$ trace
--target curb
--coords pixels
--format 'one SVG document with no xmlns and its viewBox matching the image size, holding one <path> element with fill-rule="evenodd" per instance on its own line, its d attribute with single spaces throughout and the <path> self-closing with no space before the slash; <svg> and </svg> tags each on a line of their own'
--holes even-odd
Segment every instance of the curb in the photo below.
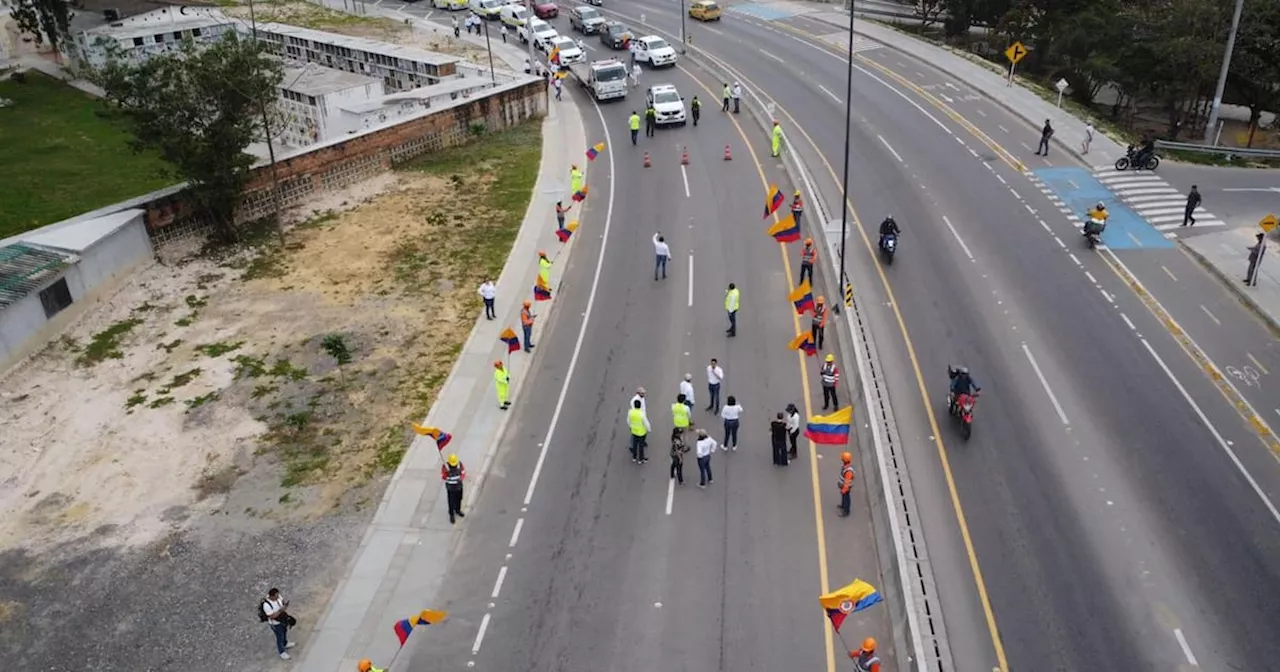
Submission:
<svg viewBox="0 0 1280 672">
<path fill-rule="evenodd" d="M 1253 313 L 1267 325 L 1274 334 L 1280 337 L 1280 319 L 1266 311 L 1249 292 L 1245 291 L 1240 278 L 1233 277 L 1183 240 L 1177 240 L 1178 248 L 1188 255 L 1226 287 L 1249 311 Z"/>
</svg>

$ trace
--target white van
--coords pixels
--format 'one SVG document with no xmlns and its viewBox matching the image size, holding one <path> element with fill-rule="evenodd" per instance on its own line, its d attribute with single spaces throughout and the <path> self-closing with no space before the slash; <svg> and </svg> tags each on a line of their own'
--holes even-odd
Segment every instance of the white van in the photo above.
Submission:
<svg viewBox="0 0 1280 672">
<path fill-rule="evenodd" d="M 508 4 L 502 7 L 500 11 L 500 20 L 505 24 L 511 27 L 516 28 L 524 26 L 528 18 L 528 13 L 525 7 L 521 5 Z"/>
<path fill-rule="evenodd" d="M 468 8 L 468 0 L 432 0 L 432 6 L 437 9 L 443 9 L 451 11 L 463 10 Z"/>
<path fill-rule="evenodd" d="M 483 19 L 490 20 L 495 20 L 500 18 L 500 10 L 504 5 L 503 0 L 469 0 L 469 9 L 476 15 Z"/>
</svg>

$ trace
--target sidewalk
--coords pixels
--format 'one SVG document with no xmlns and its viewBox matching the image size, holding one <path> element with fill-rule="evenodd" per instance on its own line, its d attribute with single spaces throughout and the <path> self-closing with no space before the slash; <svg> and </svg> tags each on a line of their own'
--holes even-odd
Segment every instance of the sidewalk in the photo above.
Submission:
<svg viewBox="0 0 1280 672">
<path fill-rule="evenodd" d="M 461 41 L 484 50 L 492 46 L 493 55 L 513 72 L 523 73 L 526 60 L 529 54 L 527 45 L 521 44 L 513 31 L 508 33 L 510 42 L 503 42 L 496 22 L 488 21 L 490 38 L 488 46 L 483 33 L 479 36 L 463 31 L 459 38 L 453 38 L 451 27 L 418 17 L 413 16 L 397 9 L 377 5 L 373 7 L 371 14 L 399 21 L 410 20 L 414 29 L 433 33 L 451 40 Z M 461 12 L 456 16 L 460 21 L 471 12 Z M 542 55 L 535 48 L 533 57 L 538 58 Z M 343 11 L 339 8 L 332 7 L 338 11 Z"/>
<path fill-rule="evenodd" d="M 1243 227 L 1216 233 L 1191 237 L 1178 240 L 1183 248 L 1230 289 L 1243 302 L 1270 325 L 1273 330 L 1280 331 L 1280 247 L 1274 235 L 1268 237 L 1268 247 L 1258 270 L 1257 286 L 1245 286 L 1243 282 L 1248 264 L 1248 248 L 1255 244 L 1258 229 Z"/>
<path fill-rule="evenodd" d="M 427 608 L 440 608 L 432 602 L 470 517 L 455 526 L 448 522 L 435 443 L 428 437 L 415 436 L 350 564 L 347 575 L 336 588 L 316 629 L 308 632 L 298 648 L 305 672 L 349 672 L 364 657 L 385 668 L 400 648 L 392 629 L 395 622 Z M 454 436 L 445 453 L 456 453 L 469 468 L 464 510 L 476 501 L 507 422 L 516 411 L 499 411 L 492 375 L 494 360 L 509 361 L 512 403 L 519 406 L 532 363 L 531 356 L 518 352 L 508 357 L 505 345 L 497 337 L 506 326 L 519 333 L 519 313 L 523 299 L 530 298 L 537 271 L 536 252 L 546 249 L 553 257 L 552 286 L 556 294 L 575 238 L 563 246 L 555 236 L 554 202 L 566 196 L 571 162 L 590 170 L 581 159 L 586 149 L 586 134 L 577 106 L 567 101 L 551 105 L 543 124 L 542 162 L 527 214 L 498 281 L 497 320 L 487 321 L 480 315 L 436 401 L 422 424 L 441 428 Z M 555 309 L 555 301 L 540 311 L 537 331 L 542 331 Z"/>
</svg>

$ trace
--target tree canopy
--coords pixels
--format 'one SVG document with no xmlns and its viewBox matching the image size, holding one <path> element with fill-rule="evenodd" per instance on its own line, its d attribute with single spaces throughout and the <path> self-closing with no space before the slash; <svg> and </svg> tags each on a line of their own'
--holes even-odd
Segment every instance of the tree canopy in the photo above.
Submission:
<svg viewBox="0 0 1280 672">
<path fill-rule="evenodd" d="M 32 36 L 37 45 L 48 42 L 54 53 L 58 53 L 69 32 L 69 26 L 72 14 L 68 0 L 14 0 L 12 7 L 12 15 L 19 30 Z"/>
</svg>

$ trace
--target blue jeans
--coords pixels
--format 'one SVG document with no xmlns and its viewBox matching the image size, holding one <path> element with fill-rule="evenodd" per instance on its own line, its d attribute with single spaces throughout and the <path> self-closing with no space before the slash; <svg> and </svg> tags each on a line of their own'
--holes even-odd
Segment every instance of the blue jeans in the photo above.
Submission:
<svg viewBox="0 0 1280 672">
<path fill-rule="evenodd" d="M 655 266 L 654 277 L 656 281 L 658 278 L 659 270 L 661 270 L 661 277 L 665 279 L 666 277 L 666 269 L 668 257 L 664 255 L 655 255 Z"/>
<path fill-rule="evenodd" d="M 646 460 L 645 453 L 647 445 L 647 436 L 638 436 L 633 434 L 631 437 L 630 449 L 633 460 L 642 461 Z"/>
<path fill-rule="evenodd" d="M 527 353 L 534 345 L 532 341 L 532 325 L 522 325 L 524 341 L 524 349 Z"/>
<path fill-rule="evenodd" d="M 737 310 L 733 311 L 728 311 L 729 328 L 727 331 L 730 336 L 736 335 L 736 316 Z"/>
<path fill-rule="evenodd" d="M 721 386 L 718 382 L 713 384 L 708 384 L 709 398 L 710 400 L 707 409 L 718 413 L 720 406 L 720 390 Z"/>
<path fill-rule="evenodd" d="M 280 623 L 268 623 L 275 636 L 277 649 L 277 653 L 281 654 L 285 652 L 287 647 L 287 625 L 281 621 Z"/>
<path fill-rule="evenodd" d="M 698 457 L 697 461 L 699 469 L 700 479 L 700 485 L 705 485 L 712 480 L 712 474 L 710 465 L 711 459 L 710 455 L 705 457 Z"/>
<path fill-rule="evenodd" d="M 496 318 L 495 299 L 489 299 L 483 299 L 486 319 L 492 319 Z"/>
<path fill-rule="evenodd" d="M 724 422 L 724 440 L 722 445 L 727 448 L 737 446 L 738 438 L 738 431 L 740 424 L 740 420 L 736 419 L 726 419 Z"/>
<path fill-rule="evenodd" d="M 851 492 L 842 492 L 841 497 L 841 507 L 843 515 L 849 515 L 851 508 Z"/>
</svg>

